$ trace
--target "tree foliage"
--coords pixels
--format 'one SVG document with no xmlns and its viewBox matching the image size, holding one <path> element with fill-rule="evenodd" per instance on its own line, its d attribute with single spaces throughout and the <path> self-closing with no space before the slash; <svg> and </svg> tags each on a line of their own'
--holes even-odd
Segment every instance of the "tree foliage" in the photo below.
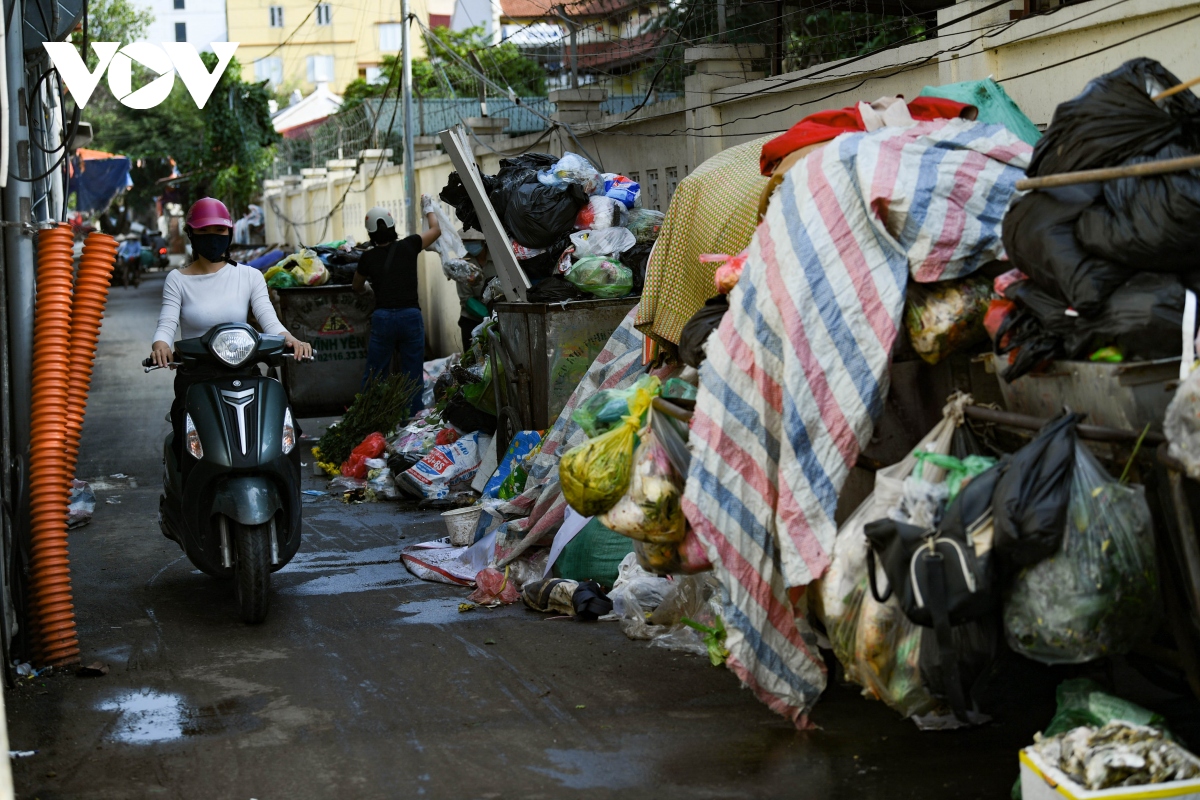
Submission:
<svg viewBox="0 0 1200 800">
<path fill-rule="evenodd" d="M 775 72 L 777 36 L 784 42 L 782 65 L 785 72 L 863 54 L 924 31 L 924 24 L 919 17 L 899 17 L 865 12 L 829 9 L 806 10 L 788 1 L 781 19 L 776 3 L 729 3 L 726 16 L 727 42 L 764 45 L 767 57 L 755 67 L 770 74 Z M 661 14 L 654 16 L 646 25 L 646 31 L 667 31 L 657 50 L 655 62 L 646 68 L 648 76 L 657 74 L 656 88 L 661 91 L 681 91 L 688 70 L 683 61 L 683 48 L 705 42 L 716 42 L 718 33 L 718 0 L 691 0 L 672 4 Z"/>
<path fill-rule="evenodd" d="M 471 64 L 470 53 L 474 51 L 490 80 L 500 85 L 512 88 L 517 94 L 525 96 L 541 96 L 546 94 L 546 71 L 535 61 L 528 58 L 511 42 L 492 47 L 480 26 L 461 31 L 453 31 L 440 26 L 430 33 L 427 57 L 414 60 L 412 66 L 414 91 L 424 98 L 472 97 L 478 96 L 478 75 L 462 63 Z M 378 83 L 369 83 L 361 78 L 352 82 L 344 92 L 345 108 L 349 109 L 367 98 L 380 97 L 387 93 L 398 93 L 401 79 L 402 59 L 397 56 L 384 56 L 381 66 L 382 73 Z M 457 55 L 462 62 L 448 54 L 447 49 Z M 496 89 L 488 87 L 488 93 L 494 95 Z"/>
</svg>

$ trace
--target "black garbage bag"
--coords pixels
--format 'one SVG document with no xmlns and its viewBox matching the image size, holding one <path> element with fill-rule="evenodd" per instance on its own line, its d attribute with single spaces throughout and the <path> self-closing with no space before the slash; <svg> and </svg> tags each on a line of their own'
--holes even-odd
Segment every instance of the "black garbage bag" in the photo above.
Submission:
<svg viewBox="0 0 1200 800">
<path fill-rule="evenodd" d="M 551 276 L 554 271 L 563 252 L 573 244 L 568 236 L 564 236 L 548 248 L 545 252 L 531 258 L 517 261 L 530 280 L 538 280 Z"/>
<path fill-rule="evenodd" d="M 727 295 L 721 294 L 711 298 L 685 323 L 681 331 L 678 346 L 680 358 L 686 364 L 697 369 L 705 359 L 704 345 L 712 333 L 716 330 L 729 307 Z"/>
<path fill-rule="evenodd" d="M 1081 323 L 1090 341 L 1089 346 L 1115 344 L 1121 351 L 1126 361 L 1179 357 L 1182 351 L 1181 333 L 1185 296 L 1185 289 L 1178 276 L 1158 273 L 1142 273 L 1133 277 L 1113 293 L 1101 314 L 1095 318 Z"/>
<path fill-rule="evenodd" d="M 1029 373 L 1037 371 L 1056 359 L 1064 356 L 1062 337 L 1049 333 L 1033 313 L 1019 308 L 1009 315 L 1000 326 L 994 341 L 994 354 L 1005 357 L 1005 366 L 998 375 L 1006 382 L 1011 382 Z"/>
<path fill-rule="evenodd" d="M 1059 550 L 1066 526 L 1071 483 L 1075 464 L 1076 426 L 1083 415 L 1066 412 L 1045 425 L 1034 439 L 1013 455 L 996 484 L 992 497 L 994 518 L 994 546 L 997 553 L 1012 564 L 1029 565 L 1048 557 Z"/>
<path fill-rule="evenodd" d="M 442 417 L 461 431 L 468 432 L 480 431 L 490 436 L 494 435 L 497 427 L 497 416 L 485 413 L 469 403 L 460 391 L 448 402 Z"/>
<path fill-rule="evenodd" d="M 655 242 L 638 244 L 620 254 L 619 259 L 623 265 L 631 269 L 633 273 L 633 281 L 632 294 L 637 295 L 641 293 L 644 287 L 646 271 L 649 256 Z"/>
<path fill-rule="evenodd" d="M 1084 250 L 1075 237 L 1075 223 L 1084 210 L 1101 200 L 1102 190 L 1099 184 L 1085 184 L 1032 192 L 1019 199 L 1007 212 L 1003 225 L 1003 239 L 1006 251 L 1012 263 L 1044 289 L 1060 297 L 1083 317 L 1095 317 L 1110 294 L 1133 274 L 1133 270 Z"/>
<path fill-rule="evenodd" d="M 1115 70 L 1092 80 L 1081 94 L 1057 107 L 1049 127 L 1035 147 L 1027 174 L 1035 176 L 1120 165 L 1135 157 L 1153 155 L 1169 144 L 1179 144 L 1195 152 L 1200 151 L 1200 99 L 1188 90 L 1155 103 L 1150 97 L 1179 83 L 1178 78 L 1155 60 L 1137 57 Z"/>
<path fill-rule="evenodd" d="M 531 303 L 557 303 L 565 301 L 587 299 L 586 295 L 561 275 L 552 275 L 534 286 L 527 294 L 527 300 Z"/>
<path fill-rule="evenodd" d="M 1104 182 L 1103 204 L 1084 209 L 1076 224 L 1075 233 L 1080 244 L 1091 253 L 1137 269 L 1159 272 L 1198 271 L 1197 254 L 1200 250 L 1200 172 L 1193 170 L 1154 176 L 1126 178 Z M 1142 156 L 1127 160 L 1126 165 L 1190 156 L 1196 153 L 1179 145 L 1169 145 L 1152 156 Z"/>
<path fill-rule="evenodd" d="M 1116 346 L 1127 361 L 1178 357 L 1180 353 L 1185 287 L 1177 275 L 1149 273 L 1136 274 L 1112 293 L 1099 314 L 1090 319 L 1071 317 L 1065 313 L 1067 305 L 1029 281 L 1014 283 L 1005 292 L 1005 297 L 1016 302 L 1020 310 L 1005 320 L 997 334 L 995 352 L 1010 355 L 1010 363 L 1000 377 L 1009 382 L 1056 358 L 1083 359 L 1101 347 Z"/>
<path fill-rule="evenodd" d="M 477 213 L 457 172 L 451 172 L 446 185 L 439 194 L 439 198 L 453 207 L 458 220 L 462 223 L 464 229 L 482 230 Z M 496 182 L 495 176 L 485 175 L 480 175 L 485 190 L 489 195 Z"/>
<path fill-rule="evenodd" d="M 975 710 L 972 689 L 988 671 L 994 661 L 999 639 L 999 629 L 993 620 L 984 618 L 950 628 L 951 642 L 949 653 L 955 664 L 944 663 L 946 659 L 933 630 L 922 630 L 918 658 L 921 680 L 927 690 L 938 699 L 950 705 L 955 694 L 951 685 L 956 676 L 961 686 L 962 695 L 967 699 L 968 710 Z"/>
<path fill-rule="evenodd" d="M 503 222 L 511 237 L 523 246 L 531 248 L 542 248 L 549 247 L 571 232 L 579 209 L 588 202 L 587 195 L 579 184 L 569 184 L 564 188 L 548 186 L 541 183 L 535 179 L 520 185 L 511 192 L 503 213 Z"/>
<path fill-rule="evenodd" d="M 538 170 L 546 169 L 558 160 L 554 156 L 540 153 L 527 153 L 513 158 L 502 159 L 493 184 L 488 191 L 489 200 L 498 213 L 507 208 L 512 192 L 524 184 L 536 181 Z"/>
</svg>

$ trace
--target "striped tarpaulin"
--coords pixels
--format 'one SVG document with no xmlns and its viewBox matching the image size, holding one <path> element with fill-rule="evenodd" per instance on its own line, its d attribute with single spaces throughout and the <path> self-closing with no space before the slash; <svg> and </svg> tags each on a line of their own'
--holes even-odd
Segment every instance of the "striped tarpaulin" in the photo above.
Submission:
<svg viewBox="0 0 1200 800">
<path fill-rule="evenodd" d="M 690 438 L 693 454 L 684 500 L 685 512 L 722 580 L 730 668 L 774 710 L 802 726 L 825 683 L 824 667 L 805 618 L 804 587 L 825 572 L 836 531 L 834 520 L 838 494 L 864 443 L 868 441 L 888 390 L 888 362 L 903 308 L 907 278 L 928 282 L 963 276 L 1002 256 L 1001 223 L 1032 149 L 1002 127 L 953 119 L 842 136 L 794 166 L 776 192 L 750 246 L 748 263 L 730 298 L 731 309 L 709 341 Z"/>
</svg>

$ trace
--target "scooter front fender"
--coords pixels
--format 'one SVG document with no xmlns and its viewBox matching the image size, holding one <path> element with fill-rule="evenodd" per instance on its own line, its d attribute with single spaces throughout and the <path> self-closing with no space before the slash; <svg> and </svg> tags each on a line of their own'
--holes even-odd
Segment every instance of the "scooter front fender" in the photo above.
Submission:
<svg viewBox="0 0 1200 800">
<path fill-rule="evenodd" d="M 284 508 L 282 500 L 275 485 L 265 477 L 251 476 L 233 476 L 220 481 L 216 488 L 212 508 L 213 513 L 221 514 L 243 525 L 259 525 L 270 521 L 275 514 Z"/>
</svg>

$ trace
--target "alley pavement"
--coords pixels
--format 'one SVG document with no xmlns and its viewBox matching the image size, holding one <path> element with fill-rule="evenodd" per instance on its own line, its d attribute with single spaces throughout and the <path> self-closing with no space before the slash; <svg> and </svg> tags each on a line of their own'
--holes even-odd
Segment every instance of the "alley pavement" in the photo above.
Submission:
<svg viewBox="0 0 1200 800">
<path fill-rule="evenodd" d="M 13 760 L 18 797 L 44 800 L 120 798 L 594 798 L 1006 798 L 1017 775 L 1017 751 L 1053 714 L 1053 687 L 1062 674 L 1015 664 L 1001 683 L 995 722 L 967 732 L 923 733 L 880 703 L 868 700 L 832 677 L 813 715 L 814 730 L 799 732 L 741 688 L 733 674 L 698 658 L 628 640 L 615 624 L 549 619 L 518 606 L 458 612 L 467 590 L 415 580 L 400 563 L 402 546 L 445 535 L 437 514 L 402 509 L 394 503 L 348 506 L 330 498 L 305 498 L 304 543 L 296 560 L 274 576 L 269 619 L 252 627 L 238 621 L 231 587 L 200 574 L 159 531 L 156 518 L 171 377 L 162 371 L 144 375 L 140 366 L 155 324 L 163 278 L 151 275 L 138 290 L 114 287 L 103 328 L 99 360 L 84 430 L 80 476 L 92 480 L 99 500 L 93 523 L 70 534 L 74 594 L 84 663 L 103 662 L 109 674 L 85 679 L 63 671 L 7 689 L 10 746 L 34 754 Z M 324 486 L 305 469 L 310 489 Z"/>
</svg>

